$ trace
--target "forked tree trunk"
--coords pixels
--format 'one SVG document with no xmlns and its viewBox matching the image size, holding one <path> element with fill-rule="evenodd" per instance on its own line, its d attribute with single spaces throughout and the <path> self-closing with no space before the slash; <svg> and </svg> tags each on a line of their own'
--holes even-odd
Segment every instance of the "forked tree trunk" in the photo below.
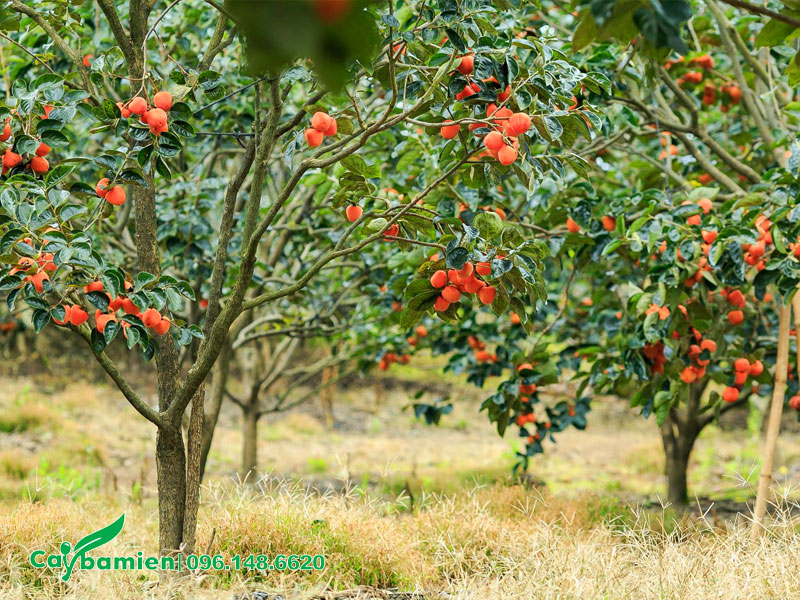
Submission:
<svg viewBox="0 0 800 600">
<path fill-rule="evenodd" d="M 780 429 L 785 394 L 788 365 L 789 341 L 792 307 L 787 304 L 781 306 L 779 316 L 778 349 L 775 370 L 773 392 L 768 422 L 764 453 L 754 511 L 754 516 L 751 529 L 751 538 L 755 540 L 763 533 L 763 522 L 772 482 L 772 475 L 777 444 L 777 440 Z M 800 308 L 800 296 L 795 295 L 795 302 L 796 309 Z"/>
<path fill-rule="evenodd" d="M 257 407 L 251 403 L 244 406 L 242 417 L 242 426 L 243 442 L 241 474 L 242 481 L 253 483 L 257 478 L 257 447 L 258 443 L 257 432 L 257 426 L 259 417 Z"/>
<path fill-rule="evenodd" d="M 209 454 L 226 389 L 230 368 L 232 349 L 230 344 L 226 343 L 221 352 L 217 363 L 214 368 L 211 387 L 209 394 L 210 402 L 204 414 L 200 454 L 200 474 L 201 482 L 204 475 Z"/>
<path fill-rule="evenodd" d="M 157 435 L 156 458 L 159 516 L 159 549 L 161 555 L 168 555 L 180 551 L 183 540 L 186 493 L 186 472 L 185 453 L 182 435 L 179 428 L 173 430 L 159 429 Z"/>
<path fill-rule="evenodd" d="M 195 549 L 197 516 L 199 510 L 201 474 L 201 447 L 204 416 L 205 384 L 202 384 L 193 396 L 190 406 L 190 416 L 186 447 L 186 491 L 185 510 L 183 526 L 183 551 L 187 553 L 193 553 Z"/>
</svg>

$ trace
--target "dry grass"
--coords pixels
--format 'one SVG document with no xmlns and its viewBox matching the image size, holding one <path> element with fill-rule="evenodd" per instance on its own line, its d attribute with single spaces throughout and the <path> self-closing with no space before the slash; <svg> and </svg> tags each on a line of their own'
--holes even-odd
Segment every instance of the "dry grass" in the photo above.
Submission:
<svg viewBox="0 0 800 600">
<path fill-rule="evenodd" d="M 314 404 L 262 421 L 259 438 L 260 464 L 274 475 L 255 489 L 230 484 L 242 447 L 238 411 L 225 407 L 215 439 L 201 511 L 198 548 L 223 555 L 321 553 L 327 558 L 325 571 L 305 574 L 211 573 L 159 582 L 153 573 L 86 571 L 64 584 L 55 573 L 33 569 L 27 562 L 31 549 L 56 550 L 61 540 L 73 541 L 126 512 L 125 530 L 108 548 L 115 554 L 156 553 L 157 533 L 152 428 L 134 414 L 117 392 L 100 385 L 14 379 L 0 385 L 0 415 L 12 415 L 14 433 L 0 437 L 0 598 L 36 599 L 231 598 L 248 590 L 279 591 L 289 599 L 314 597 L 327 591 L 361 589 L 367 599 L 369 587 L 424 591 L 427 598 L 452 599 L 709 600 L 792 598 L 800 587 L 800 525 L 787 512 L 797 490 L 785 489 L 784 508 L 759 546 L 750 547 L 746 519 L 730 524 L 721 519 L 673 518 L 673 510 L 646 512 L 635 507 L 637 500 L 653 499 L 663 488 L 663 458 L 654 424 L 637 418 L 619 402 L 597 402 L 587 432 L 567 432 L 532 465 L 532 475 L 546 482 L 547 493 L 509 484 L 515 439 L 499 439 L 477 409 L 479 395 L 459 402 L 452 418 L 458 427 L 427 428 L 409 417 L 407 388 L 367 385 L 342 390 L 335 407 L 338 429 L 327 431 Z M 691 491 L 717 499 L 751 496 L 758 437 L 716 428 L 704 432 L 693 459 Z M 795 457 L 800 456 L 800 436 L 790 430 L 782 436 L 779 474 L 796 481 Z M 308 492 L 306 486 L 347 491 L 322 495 Z M 414 502 L 402 492 L 411 489 Z"/>
<path fill-rule="evenodd" d="M 54 414 L 49 408 L 38 403 L 26 403 L 0 411 L 0 432 L 4 433 L 23 432 L 40 427 L 54 421 Z"/>
<path fill-rule="evenodd" d="M 321 553 L 326 557 L 326 570 L 307 574 L 211 573 L 159 583 L 153 574 L 117 572 L 79 572 L 65 585 L 54 573 L 32 569 L 26 562 L 31 548 L 56 549 L 61 540 L 75 540 L 126 510 L 126 530 L 109 548 L 114 553 L 156 552 L 154 506 L 120 505 L 104 497 L 87 498 L 78 503 L 55 499 L 42 504 L 20 504 L 0 516 L 0 597 L 9 598 L 228 598 L 246 590 L 280 590 L 291 598 L 309 598 L 326 590 L 349 590 L 364 586 L 422 591 L 430 598 L 574 599 L 591 600 L 668 598 L 672 600 L 716 600 L 791 598 L 800 587 L 800 535 L 788 512 L 780 513 L 762 542 L 751 547 L 746 521 L 716 527 L 704 519 L 683 518 L 672 523 L 662 514 L 645 513 L 597 496 L 552 497 L 517 486 L 478 487 L 453 496 L 421 498 L 421 506 L 410 512 L 403 508 L 407 500 L 370 500 L 356 493 L 320 496 L 307 493 L 295 485 L 270 481 L 255 489 L 213 487 L 205 490 L 199 535 L 199 546 L 224 555 Z"/>
</svg>

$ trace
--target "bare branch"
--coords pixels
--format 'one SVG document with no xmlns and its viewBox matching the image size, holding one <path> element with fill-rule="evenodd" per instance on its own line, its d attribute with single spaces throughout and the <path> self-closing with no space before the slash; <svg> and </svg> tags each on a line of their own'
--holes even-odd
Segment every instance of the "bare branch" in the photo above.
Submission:
<svg viewBox="0 0 800 600">
<path fill-rule="evenodd" d="M 170 429 L 170 424 L 164 416 L 151 407 L 140 398 L 130 384 L 120 372 L 114 363 L 104 351 L 98 354 L 92 352 L 98 362 L 114 382 L 117 387 L 132 406 L 138 412 L 149 421 L 158 427 L 164 429 Z M 85 340 L 91 349 L 91 336 L 87 327 L 71 328 Z"/>
</svg>

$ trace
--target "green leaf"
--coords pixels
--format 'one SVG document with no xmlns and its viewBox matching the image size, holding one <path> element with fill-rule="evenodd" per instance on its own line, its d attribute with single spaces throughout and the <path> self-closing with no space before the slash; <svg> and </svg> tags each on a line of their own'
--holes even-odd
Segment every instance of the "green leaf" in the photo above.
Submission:
<svg viewBox="0 0 800 600">
<path fill-rule="evenodd" d="M 757 47 L 771 47 L 781 45 L 785 43 L 787 38 L 795 31 L 795 27 L 783 21 L 772 18 L 764 25 L 756 37 L 755 42 Z M 794 11 L 784 11 L 790 13 Z"/>
<path fill-rule="evenodd" d="M 155 165 L 156 171 L 163 177 L 166 179 L 171 179 L 171 173 L 169 168 L 166 163 L 161 156 L 156 157 Z"/>
<path fill-rule="evenodd" d="M 152 155 L 154 149 L 154 145 L 150 144 L 140 149 L 137 155 L 137 161 L 139 165 L 143 167 L 148 164 Z"/>
<path fill-rule="evenodd" d="M 146 186 L 147 183 L 142 172 L 138 169 L 132 168 L 121 170 L 117 177 L 117 181 L 125 183 L 133 183 L 142 186 Z"/>
<path fill-rule="evenodd" d="M 103 331 L 103 335 L 105 342 L 107 345 L 111 343 L 118 333 L 120 329 L 120 325 L 115 321 L 111 320 L 106 323 Z"/>
<path fill-rule="evenodd" d="M 41 332 L 51 319 L 49 312 L 46 310 L 38 309 L 34 311 L 32 317 L 32 322 L 36 333 Z"/>
<path fill-rule="evenodd" d="M 473 220 L 473 226 L 477 228 L 482 238 L 486 240 L 495 239 L 503 229 L 504 225 L 502 220 L 497 213 L 485 211 L 476 215 Z"/>
<path fill-rule="evenodd" d="M 52 147 L 65 147 L 69 145 L 69 140 L 63 133 L 54 129 L 51 129 L 41 132 L 41 141 L 46 144 Z"/>
<path fill-rule="evenodd" d="M 176 120 L 171 122 L 170 125 L 171 130 L 181 137 L 190 138 L 194 138 L 196 134 L 194 128 L 188 122 Z"/>
<path fill-rule="evenodd" d="M 157 278 L 156 276 L 147 272 L 143 271 L 137 274 L 135 280 L 135 287 L 137 291 L 140 290 L 156 280 Z"/>
<path fill-rule="evenodd" d="M 201 72 L 197 80 L 200 89 L 205 90 L 209 90 L 218 86 L 222 77 L 221 74 L 210 70 Z"/>
<path fill-rule="evenodd" d="M 98 355 L 104 350 L 106 345 L 105 340 L 102 334 L 96 329 L 92 329 L 91 334 L 90 341 L 93 352 Z"/>
</svg>

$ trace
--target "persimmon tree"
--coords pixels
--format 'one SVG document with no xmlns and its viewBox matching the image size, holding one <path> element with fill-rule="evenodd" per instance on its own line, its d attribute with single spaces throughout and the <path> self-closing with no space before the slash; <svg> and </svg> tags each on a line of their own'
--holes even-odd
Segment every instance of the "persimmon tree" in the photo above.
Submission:
<svg viewBox="0 0 800 600">
<path fill-rule="evenodd" d="M 513 422 L 527 442 L 520 461 L 542 450 L 541 440 L 566 425 L 584 426 L 591 395 L 606 392 L 628 397 L 644 416 L 654 415 L 664 444 L 668 500 L 679 505 L 688 501 L 687 464 L 697 435 L 721 414 L 757 395 L 773 394 L 773 404 L 800 406 L 795 379 L 785 351 L 781 360 L 780 339 L 789 332 L 788 303 L 796 290 L 796 215 L 792 192 L 797 170 L 793 143 L 796 120 L 794 51 L 783 44 L 795 30 L 790 20 L 746 3 L 745 11 L 723 8 L 712 0 L 694 5 L 694 17 L 688 3 L 673 3 L 654 29 L 643 26 L 654 13 L 644 2 L 638 10 L 594 3 L 575 15 L 556 5 L 546 5 L 533 25 L 538 32 L 565 31 L 577 21 L 573 37 L 574 60 L 586 71 L 603 73 L 613 85 L 611 91 L 580 88 L 575 104 L 612 102 L 599 136 L 581 152 L 594 163 L 590 186 L 572 176 L 555 186 L 542 182 L 513 211 L 526 212 L 555 260 L 548 261 L 549 303 L 533 302 L 533 334 L 516 336 L 510 323 L 478 316 L 458 321 L 450 331 L 437 330 L 429 342 L 435 350 L 452 353 L 451 368 L 468 373 L 470 380 L 482 387 L 487 376 L 511 376 L 483 406 L 498 419 L 501 434 Z M 540 399 L 541 387 L 530 397 L 515 388 L 524 374 L 535 384 L 576 381 L 576 401 L 547 406 Z M 521 189 L 508 186 L 507 196 L 520 198 Z M 635 39 L 638 24 L 645 34 Z M 532 367 L 516 373 L 522 363 Z"/>
<path fill-rule="evenodd" d="M 488 190 L 510 174 L 534 188 L 542 173 L 585 169 L 581 158 L 553 140 L 589 137 L 601 120 L 588 104 L 579 112 L 566 110 L 577 87 L 607 88 L 606 78 L 580 72 L 552 42 L 526 33 L 532 5 L 440 2 L 436 11 L 425 3 L 309 2 L 280 3 L 98 2 L 98 8 L 12 0 L 8 7 L 15 18 L 3 22 L 14 76 L 6 78 L 4 106 L 1 253 L 7 272 L 0 282 L 14 314 L 27 313 L 36 331 L 58 325 L 79 335 L 134 409 L 155 426 L 161 553 L 194 549 L 202 454 L 215 420 L 204 418 L 204 382 L 221 356 L 222 363 L 250 316 L 303 298 L 321 277 L 355 280 L 364 272 L 359 257 L 378 244 L 389 266 L 414 261 L 420 273 L 406 286 L 402 320 L 409 326 L 427 314 L 454 321 L 466 305 L 484 303 L 500 315 L 543 292 L 542 248 L 527 237 L 524 213 L 518 226 L 498 227 L 494 216 L 466 228 L 458 217 L 456 195 L 484 205 L 494 200 Z M 138 350 L 154 363 L 158 382 L 158 406 L 150 406 L 105 350 L 111 343 Z M 457 269 L 466 279 L 441 287 L 429 283 L 434 272 Z M 436 260 L 413 249 L 438 250 Z M 307 36 L 284 35 L 302 26 Z M 186 440 L 180 426 L 188 409 Z"/>
<path fill-rule="evenodd" d="M 687 501 L 686 469 L 693 444 L 702 429 L 723 412 L 747 400 L 749 395 L 773 392 L 773 401 L 781 404 L 798 389 L 793 377 L 785 394 L 787 363 L 777 360 L 778 340 L 790 330 L 788 303 L 796 289 L 796 213 L 790 189 L 796 176 L 792 87 L 795 83 L 793 51 L 767 52 L 763 46 L 779 47 L 791 32 L 781 21 L 755 18 L 747 11 L 725 9 L 712 0 L 695 5 L 688 42 L 671 44 L 681 55 L 644 53 L 621 23 L 630 17 L 615 13 L 598 20 L 595 12 L 583 11 L 573 46 L 582 49 L 582 59 L 615 81 L 614 101 L 620 108 L 608 111 L 613 128 L 596 160 L 605 180 L 566 211 L 567 240 L 591 296 L 577 297 L 554 330 L 575 341 L 563 354 L 564 362 L 578 372 L 581 388 L 629 395 L 645 416 L 655 414 L 664 443 L 669 500 L 678 504 Z M 603 39 L 605 35 L 630 44 L 627 49 Z M 602 43 L 586 46 L 600 36 Z"/>
</svg>

